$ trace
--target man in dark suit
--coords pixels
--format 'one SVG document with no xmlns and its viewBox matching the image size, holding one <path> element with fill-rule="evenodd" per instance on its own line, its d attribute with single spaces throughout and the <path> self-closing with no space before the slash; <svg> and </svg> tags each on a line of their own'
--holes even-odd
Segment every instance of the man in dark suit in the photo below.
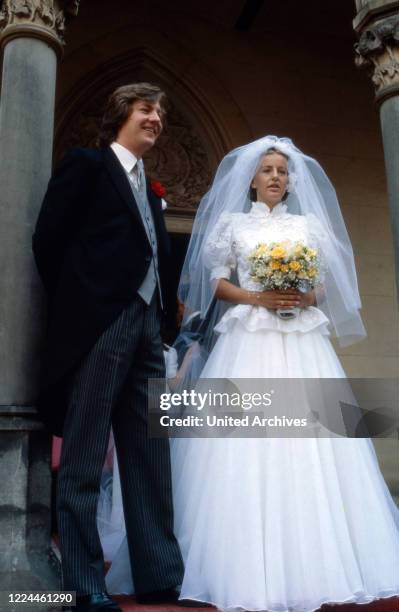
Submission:
<svg viewBox="0 0 399 612">
<path fill-rule="evenodd" d="M 110 97 L 101 128 L 99 150 L 75 149 L 68 154 L 50 181 L 33 238 L 33 248 L 39 272 L 48 295 L 48 330 L 44 351 L 39 411 L 50 430 L 64 438 L 58 479 L 57 510 L 61 546 L 64 590 L 77 590 L 79 610 L 120 610 L 106 593 L 104 581 L 104 561 L 96 524 L 96 517 L 100 480 L 112 424 L 119 464 L 127 533 L 135 591 L 140 603 L 158 603 L 177 600 L 176 586 L 182 582 L 183 566 L 180 551 L 173 532 L 173 520 L 169 448 L 167 440 L 149 439 L 147 429 L 147 380 L 164 376 L 164 363 L 160 327 L 160 314 L 164 301 L 164 281 L 169 246 L 160 199 L 147 183 L 141 158 L 155 143 L 161 132 L 164 118 L 164 93 L 157 87 L 144 83 L 119 87 Z"/>
</svg>

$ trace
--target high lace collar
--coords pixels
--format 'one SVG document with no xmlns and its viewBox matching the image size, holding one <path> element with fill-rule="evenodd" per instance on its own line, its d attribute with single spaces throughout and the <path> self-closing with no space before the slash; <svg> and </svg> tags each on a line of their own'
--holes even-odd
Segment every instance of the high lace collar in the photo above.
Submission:
<svg viewBox="0 0 399 612">
<path fill-rule="evenodd" d="M 286 205 L 281 202 L 276 205 L 271 209 L 269 207 L 266 203 L 257 201 L 252 203 L 250 214 L 257 217 L 266 217 L 270 216 L 275 217 L 280 216 L 285 213 L 287 209 L 287 205 Z"/>
</svg>

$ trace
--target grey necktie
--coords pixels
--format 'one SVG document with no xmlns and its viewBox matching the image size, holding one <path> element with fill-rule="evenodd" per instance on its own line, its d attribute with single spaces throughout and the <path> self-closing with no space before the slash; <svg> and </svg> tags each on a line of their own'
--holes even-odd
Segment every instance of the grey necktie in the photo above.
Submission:
<svg viewBox="0 0 399 612">
<path fill-rule="evenodd" d="M 139 161 L 137 161 L 137 162 L 132 169 L 129 174 L 131 179 L 134 186 L 137 191 L 140 191 L 140 183 L 141 179 L 140 174 Z"/>
<path fill-rule="evenodd" d="M 135 187 L 142 197 L 145 192 L 145 180 L 144 165 L 141 159 L 137 161 L 137 162 L 131 172 L 132 180 L 133 178 L 133 183 Z"/>
</svg>

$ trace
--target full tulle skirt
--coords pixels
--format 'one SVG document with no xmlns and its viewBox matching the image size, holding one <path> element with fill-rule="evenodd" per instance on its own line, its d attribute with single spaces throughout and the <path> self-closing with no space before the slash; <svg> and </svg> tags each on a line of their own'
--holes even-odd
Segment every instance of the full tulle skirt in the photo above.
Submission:
<svg viewBox="0 0 399 612">
<path fill-rule="evenodd" d="M 311 612 L 328 602 L 353 602 L 362 603 L 399 594 L 399 513 L 380 471 L 373 445 L 370 439 L 332 438 L 178 438 L 171 440 L 171 448 L 175 525 L 185 564 L 181 597 L 210 602 L 222 610 L 261 610 L 271 612 Z M 205 366 L 202 377 L 272 378 L 285 376 L 295 378 L 341 378 L 345 376 L 322 321 L 313 329 L 284 333 L 277 329 L 251 329 L 239 318 L 230 315 L 219 326 L 220 336 Z M 127 549 L 125 540 L 115 555 L 107 580 L 111 592 L 132 592 Z"/>
</svg>

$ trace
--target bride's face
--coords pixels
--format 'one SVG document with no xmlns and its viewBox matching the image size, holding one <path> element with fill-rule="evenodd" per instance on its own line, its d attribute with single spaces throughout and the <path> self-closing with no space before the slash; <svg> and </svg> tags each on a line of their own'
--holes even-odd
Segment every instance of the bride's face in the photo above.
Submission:
<svg viewBox="0 0 399 612">
<path fill-rule="evenodd" d="M 267 154 L 263 157 L 251 184 L 251 187 L 255 188 L 257 192 L 257 200 L 265 203 L 271 208 L 280 202 L 286 191 L 288 180 L 288 162 L 285 156 L 275 152 Z"/>
</svg>

